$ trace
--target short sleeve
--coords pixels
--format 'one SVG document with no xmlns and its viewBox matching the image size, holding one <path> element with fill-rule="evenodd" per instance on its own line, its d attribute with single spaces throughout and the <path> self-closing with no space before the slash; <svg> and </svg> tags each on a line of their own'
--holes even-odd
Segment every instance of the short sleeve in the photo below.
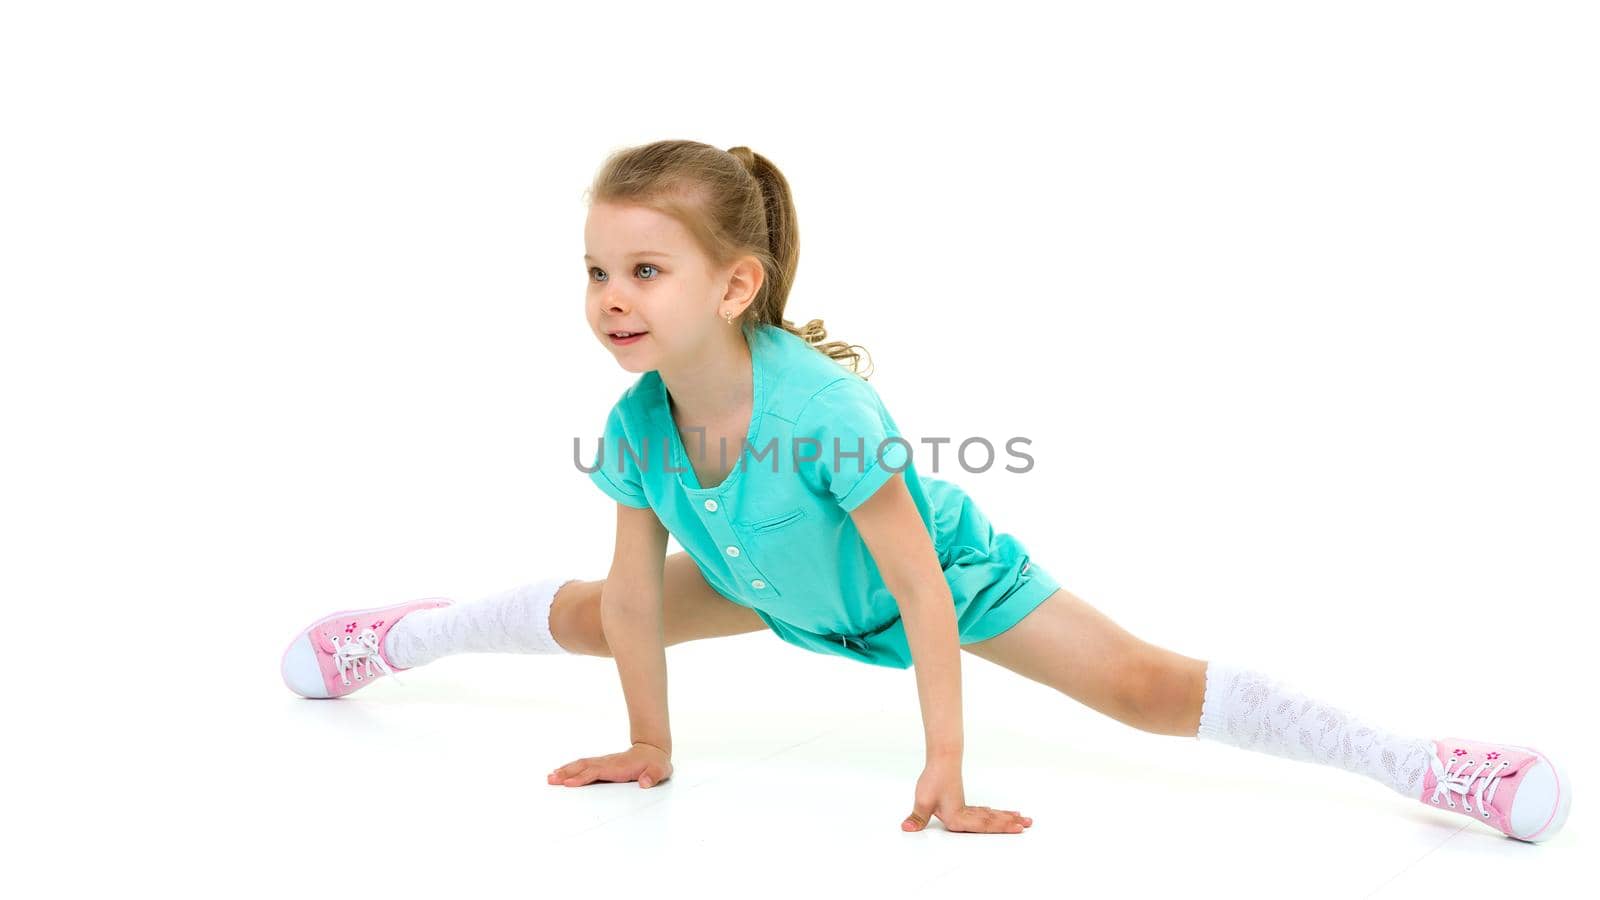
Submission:
<svg viewBox="0 0 1600 900">
<path fill-rule="evenodd" d="M 828 385 L 808 400 L 797 419 L 796 437 L 806 439 L 795 447 L 798 468 L 813 492 L 829 492 L 846 512 L 860 506 L 882 485 L 911 464 L 910 444 L 899 434 L 871 385 L 852 375 Z"/>
<path fill-rule="evenodd" d="M 596 454 L 591 464 L 594 468 L 588 473 L 591 480 L 603 491 L 618 502 L 633 508 L 645 508 L 649 506 L 643 488 L 639 461 L 646 458 L 649 448 L 639 437 L 630 438 L 624 415 L 624 401 L 620 400 L 612 408 L 606 421 Z"/>
</svg>

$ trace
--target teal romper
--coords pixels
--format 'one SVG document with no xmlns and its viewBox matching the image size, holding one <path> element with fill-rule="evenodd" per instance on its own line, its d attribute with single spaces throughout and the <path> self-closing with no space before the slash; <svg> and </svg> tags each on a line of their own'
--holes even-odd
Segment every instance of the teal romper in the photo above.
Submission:
<svg viewBox="0 0 1600 900">
<path fill-rule="evenodd" d="M 956 608 L 961 644 L 992 638 L 1014 625 L 1060 586 L 1015 537 L 996 530 L 964 490 L 952 482 L 918 475 L 910 447 L 870 383 L 784 328 L 760 324 L 746 333 L 752 361 L 753 412 L 745 448 L 727 447 L 727 458 L 741 455 L 722 484 L 705 488 L 698 483 L 667 401 L 668 391 L 656 370 L 645 372 L 622 394 L 609 413 L 588 477 L 615 501 L 634 508 L 651 508 L 696 564 L 709 586 L 731 601 L 752 609 L 782 640 L 809 650 L 894 668 L 909 668 L 913 663 L 899 611 L 849 513 L 900 471 L 936 550 Z"/>
</svg>

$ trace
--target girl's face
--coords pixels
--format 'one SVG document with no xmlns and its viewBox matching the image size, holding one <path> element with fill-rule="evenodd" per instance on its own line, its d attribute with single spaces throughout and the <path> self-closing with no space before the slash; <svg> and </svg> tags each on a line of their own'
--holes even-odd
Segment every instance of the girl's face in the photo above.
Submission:
<svg viewBox="0 0 1600 900">
<path fill-rule="evenodd" d="M 717 272 L 678 220 L 643 206 L 592 203 L 585 225 L 587 283 L 586 316 L 594 334 L 626 371 L 641 373 L 702 358 L 711 345 L 727 336 L 716 332 L 717 327 L 733 332 L 721 318 L 723 310 L 737 315 L 748 303 L 731 290 L 740 281 L 731 270 Z M 615 332 L 633 332 L 635 337 L 619 340 Z"/>
</svg>

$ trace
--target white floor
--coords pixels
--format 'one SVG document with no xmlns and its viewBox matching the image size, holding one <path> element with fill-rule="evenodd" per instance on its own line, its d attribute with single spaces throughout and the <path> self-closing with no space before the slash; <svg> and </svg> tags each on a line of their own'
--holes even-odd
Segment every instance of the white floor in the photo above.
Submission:
<svg viewBox="0 0 1600 900">
<path fill-rule="evenodd" d="M 609 152 L 662 137 L 751 146 L 784 171 L 807 248 L 784 317 L 869 349 L 873 383 L 927 476 L 955 481 L 1065 585 L 1140 638 L 1185 654 L 1255 665 L 1388 727 L 1530 744 L 1565 755 L 1576 786 L 1600 783 L 1594 685 L 1600 601 L 1600 364 L 1595 4 L 1267 4 L 980 4 L 956 17 L 854 2 L 846 22 L 824 4 L 716 4 L 639 17 L 615 4 L 6 3 L 0 24 L 4 148 L 0 344 L 0 596 L 5 597 L 1 897 L 390 898 L 776 896 L 1523 898 L 1600 897 L 1600 865 L 1582 851 L 1588 795 L 1555 841 L 1529 846 L 1348 773 L 1183 738 L 1143 735 L 973 657 L 963 665 L 966 799 L 1034 816 L 1021 836 L 900 831 L 923 754 L 914 675 L 806 653 L 762 633 L 668 649 L 676 775 L 658 788 L 546 785 L 555 765 L 622 748 L 628 724 L 610 659 L 451 658 L 338 702 L 302 701 L 278 682 L 278 653 L 297 627 L 329 611 L 441 595 L 466 600 L 547 576 L 605 577 L 617 509 L 579 470 L 620 393 L 636 380 L 584 324 L 583 192 Z"/>
<path fill-rule="evenodd" d="M 1235 897 L 1453 897 L 1573 896 L 1568 886 L 1592 881 L 1593 863 L 1579 860 L 1581 815 L 1554 841 L 1529 846 L 1452 815 L 1423 808 L 1359 776 L 1202 742 L 1140 733 L 977 658 L 964 654 L 967 801 L 1031 814 L 1036 824 L 1020 836 L 900 831 L 923 751 L 913 673 L 865 666 L 807 653 L 763 633 L 669 647 L 676 774 L 656 789 L 612 783 L 570 788 L 546 784 L 545 773 L 570 759 L 622 749 L 627 728 L 614 669 L 609 658 L 481 655 L 449 658 L 333 702 L 297 699 L 276 682 L 275 660 L 254 658 L 225 672 L 192 671 L 201 698 L 165 705 L 150 692 L 124 710 L 130 722 L 166 718 L 160 728 L 130 728 L 125 746 L 90 750 L 69 742 L 119 802 L 71 804 L 54 812 L 93 834 L 94 859 L 50 859 L 72 883 L 162 885 L 176 895 L 429 897 L 630 894 L 685 889 L 697 896 L 797 895 L 974 896 L 996 889 L 1065 896 L 1196 894 Z M 994 715 L 998 708 L 1035 710 L 1028 718 Z"/>
</svg>

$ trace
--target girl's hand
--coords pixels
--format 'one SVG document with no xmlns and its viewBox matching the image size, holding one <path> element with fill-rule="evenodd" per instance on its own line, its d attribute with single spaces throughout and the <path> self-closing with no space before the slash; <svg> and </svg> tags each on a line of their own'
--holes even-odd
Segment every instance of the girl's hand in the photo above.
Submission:
<svg viewBox="0 0 1600 900">
<path fill-rule="evenodd" d="M 547 776 L 547 783 L 580 786 L 597 780 L 607 782 L 625 782 L 637 780 L 641 788 L 648 788 L 669 778 L 673 769 L 668 753 L 653 745 L 637 742 L 625 751 L 598 757 L 578 759 L 559 768 Z"/>
<path fill-rule="evenodd" d="M 922 831 L 929 821 L 930 814 L 937 816 L 950 832 L 1019 833 L 1032 824 L 1031 817 L 1022 816 L 1014 810 L 997 810 L 983 806 L 969 806 L 965 804 L 959 763 L 930 763 L 925 768 L 916 786 L 913 813 L 901 823 L 904 831 Z"/>
</svg>

